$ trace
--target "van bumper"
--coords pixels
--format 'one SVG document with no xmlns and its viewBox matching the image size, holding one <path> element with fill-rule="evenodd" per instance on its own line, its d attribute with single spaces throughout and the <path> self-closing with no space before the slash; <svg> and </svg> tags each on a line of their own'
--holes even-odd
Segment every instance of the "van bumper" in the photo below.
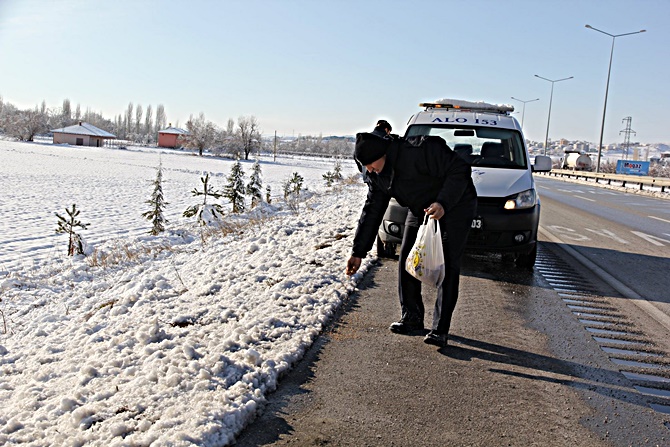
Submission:
<svg viewBox="0 0 670 447">
<path fill-rule="evenodd" d="M 485 198 L 478 198 L 478 205 L 476 217 L 482 224 L 482 229 L 472 228 L 469 233 L 466 250 L 470 251 L 497 252 L 510 252 L 526 254 L 532 251 L 536 247 L 540 212 L 540 206 L 539 201 L 534 207 L 521 210 L 505 210 L 501 205 L 502 200 L 497 198 L 489 201 Z M 395 244 L 399 245 L 402 241 L 407 210 L 392 200 L 387 209 L 378 233 L 379 239 L 385 244 Z"/>
<path fill-rule="evenodd" d="M 534 207 L 521 210 L 506 210 L 496 204 L 488 203 L 480 198 L 479 201 L 476 219 L 481 219 L 482 229 L 472 228 L 468 236 L 467 249 L 475 251 L 483 251 L 528 253 L 536 247 L 540 212 L 540 206 L 539 201 Z"/>
</svg>

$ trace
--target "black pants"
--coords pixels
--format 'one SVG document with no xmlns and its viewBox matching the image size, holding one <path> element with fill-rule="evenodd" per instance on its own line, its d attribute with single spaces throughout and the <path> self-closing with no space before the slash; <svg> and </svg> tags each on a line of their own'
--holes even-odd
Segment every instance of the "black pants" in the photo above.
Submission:
<svg viewBox="0 0 670 447">
<path fill-rule="evenodd" d="M 437 290 L 437 294 L 432 325 L 432 330 L 441 333 L 448 333 L 452 317 L 458 298 L 461 259 L 474 215 L 476 211 L 476 199 L 458 205 L 452 209 L 440 219 L 440 225 L 442 232 L 442 240 L 445 259 L 445 278 L 441 286 Z M 422 299 L 421 288 L 422 283 L 404 270 L 406 260 L 416 239 L 419 227 L 423 221 L 423 217 L 417 217 L 409 211 L 406 219 L 403 240 L 400 251 L 398 281 L 398 286 L 401 309 L 403 318 L 418 318 L 423 320 L 425 310 Z"/>
</svg>

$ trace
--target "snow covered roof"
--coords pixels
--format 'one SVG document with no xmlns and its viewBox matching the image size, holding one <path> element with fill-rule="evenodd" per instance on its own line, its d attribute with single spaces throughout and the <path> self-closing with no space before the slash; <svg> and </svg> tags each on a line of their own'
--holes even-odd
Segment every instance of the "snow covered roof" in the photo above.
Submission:
<svg viewBox="0 0 670 447">
<path fill-rule="evenodd" d="M 159 131 L 159 133 L 173 134 L 182 135 L 188 135 L 189 133 L 188 131 L 183 129 L 170 126 L 170 127 L 167 128 Z"/>
<path fill-rule="evenodd" d="M 116 138 L 116 136 L 108 132 L 98 128 L 89 123 L 81 122 L 78 124 L 62 128 L 50 130 L 54 133 L 62 133 L 84 135 L 101 137 L 106 138 Z"/>
</svg>

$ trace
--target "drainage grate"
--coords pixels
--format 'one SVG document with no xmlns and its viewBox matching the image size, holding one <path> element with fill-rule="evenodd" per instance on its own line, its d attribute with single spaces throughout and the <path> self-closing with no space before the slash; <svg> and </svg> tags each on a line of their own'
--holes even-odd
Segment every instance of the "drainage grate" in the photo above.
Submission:
<svg viewBox="0 0 670 447">
<path fill-rule="evenodd" d="M 632 382 L 635 390 L 647 398 L 649 406 L 659 413 L 670 414 L 670 379 L 667 375 L 670 365 L 670 360 L 667 354 L 657 348 L 650 337 L 640 330 L 606 298 L 600 295 L 596 287 L 563 259 L 540 244 L 535 269 L 553 289 L 601 348 L 624 376 Z M 666 422 L 665 427 L 670 427 Z"/>
</svg>

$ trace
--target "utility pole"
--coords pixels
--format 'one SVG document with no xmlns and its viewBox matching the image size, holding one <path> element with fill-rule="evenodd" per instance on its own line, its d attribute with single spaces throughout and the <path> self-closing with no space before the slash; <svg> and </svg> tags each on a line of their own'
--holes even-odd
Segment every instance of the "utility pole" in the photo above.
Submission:
<svg viewBox="0 0 670 447">
<path fill-rule="evenodd" d="M 622 151 L 622 159 L 628 159 L 628 153 L 630 145 L 630 134 L 636 135 L 635 131 L 631 129 L 632 117 L 629 116 L 623 119 L 622 122 L 626 123 L 626 128 L 618 133 L 620 134 L 624 133 L 624 140 L 623 147 L 624 151 Z M 625 158 L 623 156 L 625 150 Z"/>
<path fill-rule="evenodd" d="M 276 161 L 277 145 L 277 132 L 275 129 L 274 136 L 274 140 L 273 157 L 273 161 Z"/>
</svg>

